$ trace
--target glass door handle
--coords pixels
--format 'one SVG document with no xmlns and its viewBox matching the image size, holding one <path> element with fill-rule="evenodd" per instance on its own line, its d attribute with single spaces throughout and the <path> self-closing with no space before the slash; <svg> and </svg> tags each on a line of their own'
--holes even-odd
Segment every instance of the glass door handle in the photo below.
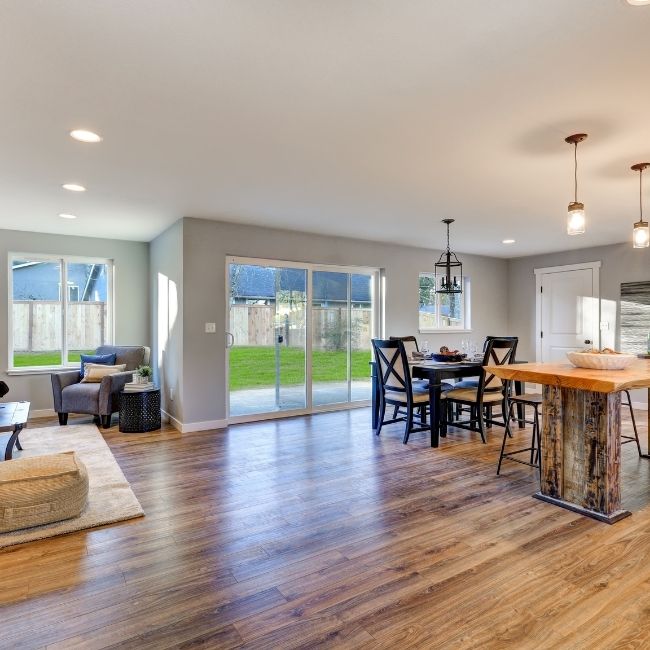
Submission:
<svg viewBox="0 0 650 650">
<path fill-rule="evenodd" d="M 229 348 L 233 347 L 235 342 L 235 338 L 233 334 L 232 333 L 227 331 L 225 334 L 226 334 L 226 347 Z"/>
</svg>

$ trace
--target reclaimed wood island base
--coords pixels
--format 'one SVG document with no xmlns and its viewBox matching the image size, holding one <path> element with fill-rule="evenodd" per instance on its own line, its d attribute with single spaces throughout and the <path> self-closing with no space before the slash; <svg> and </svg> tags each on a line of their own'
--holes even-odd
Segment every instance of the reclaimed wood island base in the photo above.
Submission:
<svg viewBox="0 0 650 650">
<path fill-rule="evenodd" d="M 637 361 L 626 370 L 608 371 L 576 368 L 568 364 L 528 364 L 505 366 L 489 366 L 485 370 L 505 379 L 543 384 L 543 397 L 541 439 L 541 489 L 534 497 L 611 524 L 631 514 L 621 507 L 620 457 L 621 453 L 621 391 L 626 389 L 650 387 L 650 361 Z"/>
</svg>

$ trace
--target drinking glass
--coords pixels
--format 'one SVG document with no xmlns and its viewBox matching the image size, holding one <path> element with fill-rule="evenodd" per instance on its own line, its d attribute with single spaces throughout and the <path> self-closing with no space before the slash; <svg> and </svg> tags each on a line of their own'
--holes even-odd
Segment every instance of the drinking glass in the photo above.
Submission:
<svg viewBox="0 0 650 650">
<path fill-rule="evenodd" d="M 428 354 L 430 349 L 429 348 L 429 342 L 428 340 L 424 340 L 422 346 L 422 352 L 426 354 Z"/>
</svg>

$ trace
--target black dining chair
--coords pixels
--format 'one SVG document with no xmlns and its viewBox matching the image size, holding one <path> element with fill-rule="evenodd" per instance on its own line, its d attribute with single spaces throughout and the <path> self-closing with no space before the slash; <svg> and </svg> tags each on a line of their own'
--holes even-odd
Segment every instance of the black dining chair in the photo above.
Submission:
<svg viewBox="0 0 650 650">
<path fill-rule="evenodd" d="M 474 388 L 455 388 L 442 394 L 441 398 L 446 401 L 447 408 L 443 409 L 445 416 L 442 426 L 444 430 L 448 425 L 480 433 L 482 441 L 486 444 L 486 425 L 497 425 L 504 426 L 507 422 L 507 410 L 506 399 L 510 383 L 488 372 L 483 368 L 488 365 L 505 365 L 512 362 L 516 353 L 517 341 L 512 338 L 494 338 L 488 341 L 484 355 L 478 386 Z M 457 405 L 464 407 L 469 407 L 469 420 L 452 419 L 453 407 Z M 500 404 L 503 423 L 493 419 L 492 408 Z"/>
<path fill-rule="evenodd" d="M 412 335 L 406 336 L 390 336 L 389 339 L 402 341 L 408 358 L 413 358 L 413 352 L 419 352 L 419 347 L 418 342 L 416 337 Z"/>
<path fill-rule="evenodd" d="M 429 430 L 424 424 L 424 418 L 420 416 L 420 426 L 415 426 L 415 410 L 429 405 L 429 394 L 428 387 L 414 385 L 411 379 L 409 366 L 404 344 L 401 340 L 389 340 L 373 339 L 372 342 L 376 365 L 376 371 L 380 389 L 379 400 L 379 417 L 376 435 L 380 435 L 383 425 L 405 421 L 405 429 L 402 443 L 406 444 L 412 432 Z M 405 415 L 386 420 L 386 408 L 388 404 L 397 407 L 394 413 L 398 413 L 402 407 L 405 411 Z"/>
<path fill-rule="evenodd" d="M 454 384 L 454 388 L 477 388 L 479 384 L 479 377 L 468 377 Z M 518 343 L 518 336 L 509 337 L 511 336 L 489 336 L 485 339 L 483 347 L 484 354 L 487 346 L 490 341 L 495 339 L 514 340 Z M 456 406 L 455 415 L 457 419 L 462 415 L 463 407 L 459 405 Z M 491 406 L 486 406 L 486 418 L 492 419 Z M 514 356 L 508 363 L 513 363 L 516 361 Z"/>
<path fill-rule="evenodd" d="M 458 382 L 453 386 L 456 388 L 474 388 L 478 387 L 479 381 L 479 377 L 470 377 Z M 492 340 L 496 339 L 513 340 L 518 343 L 518 337 L 500 336 L 487 336 L 484 342 L 483 348 L 483 352 L 485 353 L 488 343 Z M 513 357 L 510 363 L 514 362 L 516 358 Z"/>
<path fill-rule="evenodd" d="M 392 336 L 388 338 L 391 340 L 398 340 L 403 342 L 405 350 L 409 359 L 413 359 L 413 352 L 419 352 L 419 348 L 416 336 L 410 335 L 408 336 Z M 423 387 L 428 389 L 429 385 L 429 380 L 413 378 L 412 371 L 411 369 L 411 375 L 413 386 L 417 388 Z M 441 382 L 441 391 L 447 391 L 452 389 L 454 385 L 448 382 Z M 423 424 L 426 423 L 426 406 L 422 406 L 420 409 L 420 414 Z M 397 418 L 400 406 L 395 407 L 393 418 Z"/>
</svg>

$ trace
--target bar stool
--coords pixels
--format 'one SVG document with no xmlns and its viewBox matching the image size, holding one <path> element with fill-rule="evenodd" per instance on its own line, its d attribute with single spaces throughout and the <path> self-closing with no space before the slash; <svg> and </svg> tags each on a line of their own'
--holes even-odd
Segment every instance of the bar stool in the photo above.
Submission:
<svg viewBox="0 0 650 650">
<path fill-rule="evenodd" d="M 517 396 L 512 396 L 508 398 L 508 411 L 506 421 L 506 426 L 503 439 L 497 471 L 497 475 L 500 475 L 501 466 L 504 459 L 508 459 L 528 466 L 535 467 L 541 471 L 540 458 L 540 423 L 539 410 L 542 403 L 542 394 L 524 394 Z M 505 452 L 506 441 L 508 437 L 512 437 L 510 428 L 513 417 L 513 408 L 516 406 L 531 406 L 534 410 L 533 420 L 523 420 L 528 424 L 533 424 L 531 443 L 530 447 Z M 516 455 L 530 452 L 530 461 L 525 460 L 515 457 Z"/>
<path fill-rule="evenodd" d="M 636 442 L 638 453 L 641 458 L 642 454 L 643 456 L 639 440 L 636 422 L 632 405 L 631 398 L 629 390 L 625 390 L 621 392 L 625 394 L 627 402 L 621 401 L 621 406 L 625 406 L 629 407 L 630 414 L 633 426 L 634 436 L 621 435 L 621 444 L 626 444 L 632 442 Z"/>
</svg>

